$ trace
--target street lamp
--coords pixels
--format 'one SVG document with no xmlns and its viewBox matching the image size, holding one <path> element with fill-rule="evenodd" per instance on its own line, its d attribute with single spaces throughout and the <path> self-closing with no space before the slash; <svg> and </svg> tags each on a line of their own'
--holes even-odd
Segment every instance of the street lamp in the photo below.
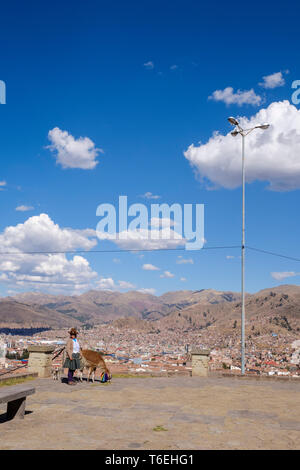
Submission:
<svg viewBox="0 0 300 470">
<path fill-rule="evenodd" d="M 239 133 L 242 137 L 242 243 L 241 248 L 242 252 L 241 263 L 242 272 L 241 291 L 242 300 L 241 323 L 241 374 L 244 375 L 245 373 L 245 137 L 249 134 L 255 129 L 260 129 L 264 130 L 268 129 L 270 125 L 265 123 L 261 124 L 249 129 L 243 129 L 240 125 L 238 121 L 233 117 L 229 117 L 228 120 L 235 128 L 231 133 L 232 137 L 236 137 Z"/>
</svg>

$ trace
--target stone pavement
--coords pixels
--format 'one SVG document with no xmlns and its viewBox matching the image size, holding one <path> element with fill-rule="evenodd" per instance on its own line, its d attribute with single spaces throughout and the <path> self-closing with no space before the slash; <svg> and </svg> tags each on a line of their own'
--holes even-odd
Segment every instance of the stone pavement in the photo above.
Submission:
<svg viewBox="0 0 300 470">
<path fill-rule="evenodd" d="M 91 383 L 78 384 L 72 387 L 51 379 L 38 379 L 28 382 L 36 387 L 36 394 L 27 398 L 27 413 L 24 420 L 4 421 L 5 406 L 0 405 L 0 449 L 152 449 L 171 450 L 182 449 L 186 450 L 203 449 L 300 449 L 300 384 L 292 381 L 257 381 L 247 378 L 238 379 L 211 377 L 206 378 L 194 377 L 174 377 L 170 378 L 115 378 L 111 384 Z"/>
</svg>

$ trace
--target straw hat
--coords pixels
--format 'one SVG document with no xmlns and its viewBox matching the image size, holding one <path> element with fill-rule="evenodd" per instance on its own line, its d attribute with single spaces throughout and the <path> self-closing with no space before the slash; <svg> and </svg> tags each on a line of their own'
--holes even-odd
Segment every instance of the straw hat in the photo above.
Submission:
<svg viewBox="0 0 300 470">
<path fill-rule="evenodd" d="M 78 332 L 76 329 L 77 328 L 71 328 L 69 332 L 70 335 L 74 335 L 77 336 Z"/>
</svg>

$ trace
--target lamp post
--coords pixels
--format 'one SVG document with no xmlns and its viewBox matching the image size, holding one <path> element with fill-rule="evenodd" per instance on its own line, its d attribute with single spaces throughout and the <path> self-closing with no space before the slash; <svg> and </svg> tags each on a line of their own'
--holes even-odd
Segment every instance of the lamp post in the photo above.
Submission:
<svg viewBox="0 0 300 470">
<path fill-rule="evenodd" d="M 242 225 L 241 264 L 241 295 L 242 299 L 241 320 L 241 374 L 244 375 L 245 373 L 245 137 L 249 134 L 255 129 L 262 129 L 264 130 L 269 128 L 269 124 L 261 124 L 249 129 L 243 129 L 240 125 L 238 121 L 233 117 L 229 117 L 228 120 L 235 128 L 230 134 L 234 137 L 240 134 L 242 138 Z"/>
</svg>

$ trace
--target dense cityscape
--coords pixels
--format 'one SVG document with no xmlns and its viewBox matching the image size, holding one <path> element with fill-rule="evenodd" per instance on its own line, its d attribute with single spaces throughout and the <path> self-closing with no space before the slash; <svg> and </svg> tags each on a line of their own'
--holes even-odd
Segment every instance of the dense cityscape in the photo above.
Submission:
<svg viewBox="0 0 300 470">
<path fill-rule="evenodd" d="M 107 364 L 113 374 L 155 375 L 191 375 L 191 355 L 194 349 L 208 349 L 210 354 L 209 369 L 211 373 L 218 372 L 240 374 L 240 345 L 238 336 L 232 336 L 224 341 L 224 337 L 213 333 L 213 329 L 209 332 L 201 330 L 183 331 L 179 329 L 171 329 L 164 331 L 145 331 L 128 327 L 118 328 L 112 324 L 102 324 L 89 328 L 82 328 L 79 332 L 79 338 L 82 348 L 94 349 L 103 353 Z M 246 345 L 246 373 L 255 375 L 284 376 L 296 378 L 300 378 L 300 340 L 291 340 L 291 338 L 274 334 L 267 334 L 254 341 L 249 339 Z M 63 364 L 63 350 L 68 335 L 66 329 L 51 329 L 29 336 L 2 334 L 0 338 L 0 374 L 5 372 L 22 373 L 26 368 L 28 356 L 27 349 L 29 345 L 38 344 L 48 344 L 56 347 L 52 357 L 56 356 L 52 365 L 53 369 L 61 369 Z"/>
</svg>

